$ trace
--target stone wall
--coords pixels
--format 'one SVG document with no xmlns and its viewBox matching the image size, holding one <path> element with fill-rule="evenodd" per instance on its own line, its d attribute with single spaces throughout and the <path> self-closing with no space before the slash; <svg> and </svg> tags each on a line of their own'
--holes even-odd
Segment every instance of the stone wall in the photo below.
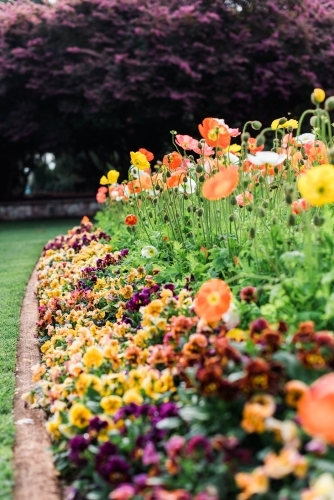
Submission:
<svg viewBox="0 0 334 500">
<path fill-rule="evenodd" d="M 94 216 L 100 206 L 94 198 L 74 198 L 70 199 L 31 200 L 12 202 L 4 202 L 0 203 L 0 220 L 12 220 L 35 219 L 51 218 L 72 217 L 82 217 L 86 215 L 90 217 Z"/>
</svg>

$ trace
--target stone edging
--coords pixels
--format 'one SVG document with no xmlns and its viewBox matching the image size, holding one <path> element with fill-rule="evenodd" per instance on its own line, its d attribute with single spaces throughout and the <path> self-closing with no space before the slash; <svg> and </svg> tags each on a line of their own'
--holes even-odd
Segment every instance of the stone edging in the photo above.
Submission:
<svg viewBox="0 0 334 500">
<path fill-rule="evenodd" d="M 61 500 L 61 493 L 57 473 L 54 467 L 51 454 L 48 450 L 50 440 L 45 428 L 45 415 L 43 411 L 26 407 L 21 398 L 22 394 L 29 391 L 33 385 L 31 367 L 40 361 L 40 353 L 35 335 L 36 323 L 38 317 L 37 302 L 35 295 L 35 290 L 37 279 L 37 271 L 35 267 L 27 285 L 21 311 L 20 322 L 20 330 L 18 343 L 16 373 L 16 386 L 14 402 L 14 418 L 16 425 L 16 433 L 14 449 L 14 500 Z"/>
</svg>

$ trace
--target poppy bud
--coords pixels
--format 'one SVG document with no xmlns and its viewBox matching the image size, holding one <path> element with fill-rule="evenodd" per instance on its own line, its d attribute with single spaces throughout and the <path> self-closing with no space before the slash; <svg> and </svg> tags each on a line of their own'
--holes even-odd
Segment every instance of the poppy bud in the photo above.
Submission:
<svg viewBox="0 0 334 500">
<path fill-rule="evenodd" d="M 235 218 L 233 214 L 232 214 L 230 215 L 229 216 L 229 221 L 232 222 L 233 222 Z"/>
<path fill-rule="evenodd" d="M 205 180 L 205 176 L 203 175 L 202 174 L 199 178 L 200 183 L 201 182 L 204 182 Z"/>
<path fill-rule="evenodd" d="M 203 145 L 205 143 L 205 139 L 201 138 L 203 139 L 200 139 L 199 143 L 200 141 Z"/>
<path fill-rule="evenodd" d="M 258 216 L 262 218 L 265 217 L 265 210 L 264 210 L 260 208 L 258 208 L 258 212 L 257 210 Z"/>
<path fill-rule="evenodd" d="M 318 216 L 316 215 L 313 220 L 315 226 L 320 227 L 322 226 L 325 221 L 324 217 Z"/>
<path fill-rule="evenodd" d="M 244 178 L 242 181 L 242 186 L 245 188 L 247 188 L 249 184 L 250 180 L 249 182 L 249 179 Z"/>
<path fill-rule="evenodd" d="M 265 209 L 268 208 L 269 204 L 267 201 L 263 201 L 262 205 L 264 209 L 265 207 Z"/>
<path fill-rule="evenodd" d="M 203 214 L 203 208 L 202 210 L 201 208 L 197 210 L 197 214 L 198 216 L 202 216 Z"/>
<path fill-rule="evenodd" d="M 261 185 L 264 181 L 264 177 L 261 175 L 260 175 L 258 180 Z"/>
<path fill-rule="evenodd" d="M 274 173 L 277 175 L 279 171 L 278 167 L 276 164 L 274 167 Z"/>
<path fill-rule="evenodd" d="M 232 196 L 230 201 L 232 206 L 233 206 L 237 205 L 237 201 L 236 197 Z"/>
<path fill-rule="evenodd" d="M 292 214 L 290 214 L 288 218 L 288 222 L 287 223 L 289 227 L 293 227 L 295 224 L 296 220 L 294 215 Z"/>
<path fill-rule="evenodd" d="M 259 121 L 256 120 L 251 123 L 251 127 L 255 130 L 260 130 L 262 126 L 262 123 Z"/>
<path fill-rule="evenodd" d="M 191 208 L 189 205 L 187 208 L 187 212 L 190 213 L 192 209 Z"/>
<path fill-rule="evenodd" d="M 310 125 L 313 127 L 315 127 L 317 123 L 317 118 L 316 116 L 312 116 L 310 119 Z"/>
<path fill-rule="evenodd" d="M 176 135 L 177 133 L 177 131 L 173 130 L 172 130 L 169 132 L 173 135 Z"/>
<path fill-rule="evenodd" d="M 255 237 L 255 229 L 252 227 L 251 226 L 249 233 L 249 237 L 250 239 L 254 239 Z"/>
<path fill-rule="evenodd" d="M 246 209 L 248 212 L 252 212 L 253 210 L 253 208 L 251 204 L 247 204 L 249 205 L 246 205 Z"/>
<path fill-rule="evenodd" d="M 189 155 L 189 157 L 188 158 L 192 161 L 194 161 L 194 156 L 193 155 Z"/>
<path fill-rule="evenodd" d="M 191 232 L 189 232 L 185 235 L 189 238 L 192 238 L 193 237 L 193 233 Z"/>
<path fill-rule="evenodd" d="M 325 102 L 325 109 L 328 111 L 332 111 L 334 108 L 334 96 L 331 96 L 327 98 Z"/>
<path fill-rule="evenodd" d="M 261 134 L 257 136 L 256 141 L 256 147 L 258 147 L 262 146 L 265 142 L 265 137 Z"/>
<path fill-rule="evenodd" d="M 203 171 L 203 167 L 199 165 L 196 167 L 196 172 L 198 173 L 202 173 Z"/>
<path fill-rule="evenodd" d="M 158 201 L 157 198 L 155 198 L 152 200 L 153 204 L 157 204 Z"/>
<path fill-rule="evenodd" d="M 196 212 L 197 208 L 196 206 L 193 206 L 192 209 L 194 213 Z"/>
<path fill-rule="evenodd" d="M 279 121 L 279 123 L 278 121 L 279 125 L 283 125 L 287 122 L 287 118 L 286 117 L 282 117 Z"/>
<path fill-rule="evenodd" d="M 166 178 L 170 178 L 171 176 L 171 172 L 169 171 L 167 171 L 165 175 L 164 174 L 163 179 L 164 183 L 166 180 Z"/>
<path fill-rule="evenodd" d="M 247 142 L 250 137 L 250 134 L 247 132 L 243 133 L 241 136 L 241 140 L 245 142 Z"/>
<path fill-rule="evenodd" d="M 293 200 L 290 194 L 287 194 L 285 200 L 288 205 L 291 205 Z"/>
<path fill-rule="evenodd" d="M 323 89 L 319 88 L 315 88 L 312 94 L 316 103 L 322 103 L 325 99 L 325 92 Z"/>
<path fill-rule="evenodd" d="M 198 142 L 198 148 L 201 149 L 203 148 L 203 144 L 200 142 Z"/>
<path fill-rule="evenodd" d="M 288 133 L 292 133 L 293 129 L 293 128 L 289 126 L 288 128 L 287 126 L 287 131 Z"/>
<path fill-rule="evenodd" d="M 167 222 L 169 221 L 169 218 L 167 214 L 165 215 L 164 216 L 164 221 Z"/>
</svg>

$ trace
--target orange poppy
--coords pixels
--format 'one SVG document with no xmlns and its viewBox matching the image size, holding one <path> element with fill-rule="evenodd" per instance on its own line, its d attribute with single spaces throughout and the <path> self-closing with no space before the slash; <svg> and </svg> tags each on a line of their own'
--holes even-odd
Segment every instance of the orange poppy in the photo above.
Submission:
<svg viewBox="0 0 334 500">
<path fill-rule="evenodd" d="M 239 181 L 239 176 L 238 169 L 234 167 L 229 167 L 221 170 L 216 174 L 204 182 L 202 189 L 202 193 L 204 197 L 209 200 L 218 200 L 226 197 L 230 195 L 234 190 L 237 186 Z"/>
<path fill-rule="evenodd" d="M 125 224 L 128 226 L 133 226 L 137 224 L 138 220 L 135 214 L 130 214 L 126 216 L 125 220 Z"/>
<path fill-rule="evenodd" d="M 248 141 L 248 146 L 247 144 L 248 149 L 251 153 L 256 154 L 256 152 L 262 151 L 264 148 L 264 144 L 260 146 L 256 146 L 256 142 L 257 142 L 256 138 L 249 138 Z"/>
<path fill-rule="evenodd" d="M 333 424 L 334 418 L 334 372 L 321 377 L 313 384 L 307 390 L 300 399 L 298 405 L 298 413 L 301 423 L 304 428 L 310 435 L 322 438 L 330 444 L 334 444 L 334 428 Z"/>
<path fill-rule="evenodd" d="M 208 145 L 214 147 L 220 147 L 224 149 L 229 146 L 231 137 L 228 131 L 228 127 L 220 123 L 214 118 L 205 118 L 202 123 L 198 127 L 200 133 L 205 140 Z"/>
<path fill-rule="evenodd" d="M 154 156 L 153 153 L 149 151 L 144 148 L 140 148 L 138 151 L 145 155 L 146 159 L 149 161 L 153 160 Z"/>
<path fill-rule="evenodd" d="M 179 152 L 174 151 L 173 152 L 163 157 L 163 164 L 169 168 L 171 170 L 176 170 L 181 164 L 182 160 L 182 156 Z"/>
<path fill-rule="evenodd" d="M 230 287 L 222 280 L 214 278 L 204 283 L 200 288 L 196 296 L 194 305 L 197 316 L 208 322 L 212 322 L 219 321 L 224 313 L 227 312 L 230 306 L 232 297 Z"/>
<path fill-rule="evenodd" d="M 130 192 L 131 193 L 138 193 L 142 191 L 144 189 L 152 189 L 152 181 L 151 176 L 145 173 L 143 173 L 139 178 L 129 182 L 128 183 L 127 185 Z"/>
<path fill-rule="evenodd" d="M 182 168 L 181 168 L 172 172 L 171 176 L 166 178 L 166 184 L 168 188 L 173 188 L 179 186 L 184 180 L 186 173 L 186 169 Z"/>
</svg>

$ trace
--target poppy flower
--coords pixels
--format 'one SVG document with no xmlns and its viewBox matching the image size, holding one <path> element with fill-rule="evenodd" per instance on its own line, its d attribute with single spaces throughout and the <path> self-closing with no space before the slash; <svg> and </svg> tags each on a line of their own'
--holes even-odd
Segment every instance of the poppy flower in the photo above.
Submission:
<svg viewBox="0 0 334 500">
<path fill-rule="evenodd" d="M 138 220 L 135 214 L 130 214 L 126 216 L 125 220 L 125 224 L 128 226 L 133 226 L 137 224 Z"/>
<path fill-rule="evenodd" d="M 195 299 L 195 311 L 198 316 L 206 321 L 211 322 L 217 321 L 221 319 L 223 314 L 228 311 L 230 306 L 232 297 L 230 288 L 228 286 L 224 281 L 214 278 L 204 283 L 199 290 Z"/>
<path fill-rule="evenodd" d="M 209 200 L 218 200 L 226 197 L 230 195 L 234 190 L 237 186 L 239 181 L 239 176 L 238 169 L 233 167 L 228 167 L 230 168 L 225 168 L 204 182 L 202 189 L 202 193 L 204 197 Z"/>
<path fill-rule="evenodd" d="M 298 404 L 298 413 L 301 423 L 304 428 L 310 435 L 322 438 L 329 443 L 334 444 L 334 428 L 333 424 L 334 418 L 334 372 L 320 377 L 315 383 L 314 382 L 302 396 Z"/>
<path fill-rule="evenodd" d="M 249 137 L 247 146 L 249 151 L 251 151 L 251 153 L 255 154 L 258 152 L 262 151 L 264 148 L 264 144 L 259 146 L 256 145 L 257 140 L 255 139 L 257 138 L 250 138 Z"/>
<path fill-rule="evenodd" d="M 144 148 L 139 148 L 139 150 L 138 151 L 144 155 L 146 157 L 147 161 L 152 161 L 154 157 L 153 153 L 149 151 Z"/>
<path fill-rule="evenodd" d="M 228 127 L 224 124 L 213 118 L 205 118 L 202 123 L 198 127 L 199 131 L 202 136 L 206 141 L 209 146 L 225 148 L 229 146 L 231 137 L 228 131 Z"/>
<path fill-rule="evenodd" d="M 164 156 L 163 160 L 163 164 L 171 170 L 176 170 L 180 166 L 182 161 L 182 157 L 180 153 L 173 151 L 173 152 L 169 154 Z"/>
<path fill-rule="evenodd" d="M 186 174 L 186 170 L 182 168 L 180 168 L 173 172 L 172 173 L 170 177 L 167 177 L 166 182 L 167 187 L 170 188 L 176 187 L 183 183 Z"/>
<path fill-rule="evenodd" d="M 194 147 L 197 147 L 198 143 L 198 141 L 190 136 L 188 135 L 182 135 L 178 134 L 175 136 L 175 140 L 176 144 L 186 150 L 193 150 Z"/>
<path fill-rule="evenodd" d="M 245 191 L 245 192 L 240 194 L 236 196 L 237 203 L 239 207 L 243 207 L 253 201 L 253 195 L 249 191 Z"/>
<path fill-rule="evenodd" d="M 311 203 L 310 205 L 305 198 L 300 198 L 292 203 L 291 206 L 292 213 L 297 215 L 302 213 L 303 212 L 304 212 L 309 208 L 311 207 Z"/>
</svg>

